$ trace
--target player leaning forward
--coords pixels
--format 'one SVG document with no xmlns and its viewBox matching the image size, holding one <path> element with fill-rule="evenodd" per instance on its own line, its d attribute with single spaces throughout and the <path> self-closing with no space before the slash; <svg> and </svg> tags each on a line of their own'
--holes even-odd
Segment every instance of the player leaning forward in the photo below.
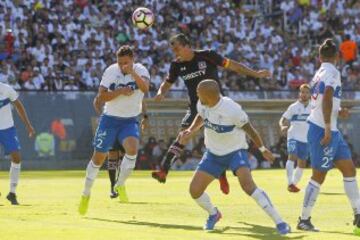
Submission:
<svg viewBox="0 0 360 240">
<path fill-rule="evenodd" d="M 306 188 L 302 210 L 297 227 L 299 230 L 314 231 L 318 230 L 311 224 L 311 217 L 312 209 L 316 201 L 319 194 L 321 185 L 324 181 L 328 171 L 335 166 L 339 169 L 343 176 L 343 183 L 345 192 L 353 209 L 354 215 L 355 234 L 360 235 L 360 197 L 356 177 L 356 170 L 352 160 L 350 150 L 341 133 L 337 127 L 337 117 L 345 114 L 340 108 L 342 87 L 340 73 L 335 66 L 338 59 L 338 50 L 335 44 L 331 39 L 326 39 L 319 48 L 319 55 L 322 63 L 319 69 L 316 73 L 311 83 L 312 93 L 312 110 L 308 118 L 309 128 L 307 137 L 309 145 L 312 170 L 312 176 Z"/>
<path fill-rule="evenodd" d="M 33 137 L 35 135 L 35 131 L 30 122 L 28 118 L 24 107 L 22 103 L 18 98 L 19 96 L 17 92 L 10 86 L 6 84 L 0 83 L 0 145 L 4 146 L 5 154 L 11 155 L 10 180 L 10 191 L 7 196 L 7 198 L 11 203 L 13 205 L 18 205 L 16 193 L 16 189 L 18 184 L 20 173 L 21 163 L 20 144 L 17 136 L 11 109 L 11 103 L 14 106 L 21 119 L 25 125 L 29 134 L 29 137 Z"/>
<path fill-rule="evenodd" d="M 122 195 L 126 195 L 124 183 L 135 166 L 139 142 L 139 129 L 137 117 L 141 112 L 141 106 L 144 95 L 149 89 L 149 82 L 150 76 L 148 70 L 142 65 L 138 63 L 133 63 L 133 50 L 128 46 L 122 46 L 117 52 L 117 62 L 106 69 L 102 78 L 97 96 L 101 102 L 105 102 L 104 112 L 100 119 L 93 143 L 94 147 L 94 153 L 87 167 L 85 185 L 79 208 L 79 213 L 83 215 L 87 212 L 89 201 L 91 188 L 101 166 L 106 159 L 107 153 L 114 143 L 117 138 L 126 151 L 120 167 L 120 173 L 115 188 L 121 198 Z"/>
<path fill-rule="evenodd" d="M 221 214 L 217 208 L 213 206 L 209 197 L 205 192 L 207 186 L 225 170 L 229 167 L 238 178 L 242 189 L 256 201 L 272 219 L 275 223 L 277 229 L 280 234 L 286 234 L 290 232 L 290 227 L 282 219 L 274 207 L 266 193 L 255 185 L 250 171 L 247 152 L 246 134 L 252 139 L 259 148 L 266 159 L 272 162 L 273 158 L 272 153 L 265 147 L 259 135 L 250 123 L 247 114 L 242 110 L 241 106 L 229 98 L 221 96 L 218 84 L 213 80 L 205 80 L 200 82 L 197 88 L 197 92 L 199 99 L 197 106 L 198 114 L 189 128 L 181 133 L 181 138 L 191 138 L 204 124 L 205 144 L 207 149 L 193 177 L 190 187 L 190 193 L 193 199 L 204 209 L 209 213 L 209 217 L 204 227 L 207 230 L 212 230 L 217 221 L 221 218 Z"/>
</svg>

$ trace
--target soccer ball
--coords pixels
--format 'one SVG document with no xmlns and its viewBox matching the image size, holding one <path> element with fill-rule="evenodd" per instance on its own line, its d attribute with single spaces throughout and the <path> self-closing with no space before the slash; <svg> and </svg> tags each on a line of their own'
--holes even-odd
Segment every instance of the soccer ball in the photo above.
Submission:
<svg viewBox="0 0 360 240">
<path fill-rule="evenodd" d="M 147 29 L 147 28 L 151 27 L 154 22 L 154 16 L 151 10 L 147 8 L 142 7 L 138 7 L 133 13 L 132 18 L 133 23 L 137 28 L 142 29 Z"/>
</svg>

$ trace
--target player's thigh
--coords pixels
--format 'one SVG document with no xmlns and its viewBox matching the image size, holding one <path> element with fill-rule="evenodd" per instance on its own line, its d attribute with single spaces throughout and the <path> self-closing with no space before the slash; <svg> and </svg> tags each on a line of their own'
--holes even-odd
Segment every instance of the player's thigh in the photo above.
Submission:
<svg viewBox="0 0 360 240">
<path fill-rule="evenodd" d="M 324 135 L 324 129 L 321 128 L 313 124 L 310 124 L 308 136 L 308 143 L 310 155 L 311 164 L 312 168 L 317 170 L 320 172 L 326 172 L 333 168 L 333 162 L 337 147 L 338 143 L 338 140 L 335 135 L 332 134 L 331 142 L 325 146 L 321 145 L 320 142 Z"/>
<path fill-rule="evenodd" d="M 206 189 L 211 182 L 215 179 L 215 177 L 208 173 L 200 170 L 196 170 L 190 184 L 190 187 L 189 191 L 192 198 L 196 199 L 200 197 Z"/>
<path fill-rule="evenodd" d="M 338 160 L 334 162 L 335 166 L 340 170 L 344 178 L 345 177 L 354 177 L 356 174 L 356 169 L 352 160 L 350 159 L 346 159 L 342 160 Z"/>
<path fill-rule="evenodd" d="M 297 160 L 297 145 L 296 140 L 292 139 L 288 139 L 287 142 L 287 146 L 288 160 L 295 161 Z"/>
<path fill-rule="evenodd" d="M 107 153 L 112 147 L 116 139 L 119 129 L 118 125 L 116 121 L 110 117 L 103 115 L 100 120 L 95 134 L 93 142 L 93 146 L 96 152 L 98 152 Z"/>
<path fill-rule="evenodd" d="M 196 170 L 204 172 L 214 177 L 215 178 L 219 178 L 224 171 L 228 168 L 228 164 L 223 161 L 224 159 L 213 154 L 208 151 L 206 151 L 203 156 Z"/>
<path fill-rule="evenodd" d="M 139 141 L 140 140 L 136 137 L 131 136 L 127 137 L 123 140 L 122 144 L 125 150 L 125 153 L 129 155 L 136 155 L 138 151 Z"/>
<path fill-rule="evenodd" d="M 122 124 L 121 130 L 118 135 L 117 137 L 119 142 L 121 143 L 124 148 L 126 154 L 131 155 L 136 155 L 138 150 L 139 141 L 140 135 L 139 125 L 136 119 L 134 117 L 133 119 L 127 120 L 123 123 Z"/>
<path fill-rule="evenodd" d="M 249 195 L 251 195 L 256 188 L 256 185 L 252 177 L 252 175 L 249 167 L 241 167 L 236 171 L 236 175 L 240 184 L 241 188 Z"/>
<path fill-rule="evenodd" d="M 339 131 L 338 135 L 339 139 L 338 147 L 337 147 L 334 159 L 334 163 L 337 168 L 341 171 L 344 177 L 352 177 L 356 175 L 356 171 L 352 158 L 350 149 L 348 145 L 343 138 L 341 133 Z"/>
</svg>

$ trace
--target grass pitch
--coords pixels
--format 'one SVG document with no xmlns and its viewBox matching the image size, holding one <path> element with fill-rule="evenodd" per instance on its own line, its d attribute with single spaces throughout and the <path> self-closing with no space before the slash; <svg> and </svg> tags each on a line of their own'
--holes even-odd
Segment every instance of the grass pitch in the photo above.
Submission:
<svg viewBox="0 0 360 240">
<path fill-rule="evenodd" d="M 94 185 L 88 213 L 86 217 L 79 216 L 77 211 L 84 180 L 84 171 L 56 171 L 22 172 L 21 180 L 18 189 L 18 199 L 22 206 L 11 206 L 5 198 L 8 190 L 8 172 L 0 172 L 0 187 L 2 195 L 0 199 L 0 240 L 22 239 L 27 240 L 62 240 L 66 239 L 85 240 L 101 240 L 136 239 L 147 240 L 164 239 L 168 240 L 219 239 L 333 239 L 360 239 L 352 234 L 352 211 L 343 191 L 341 175 L 335 170 L 329 173 L 313 212 L 313 224 L 322 231 L 318 233 L 304 233 L 295 229 L 297 220 L 302 206 L 303 191 L 297 194 L 291 194 L 286 191 L 285 176 L 285 170 L 253 171 L 254 178 L 257 184 L 266 191 L 283 217 L 293 227 L 293 232 L 284 238 L 277 234 L 271 221 L 252 199 L 243 193 L 235 178 L 229 173 L 231 188 L 230 194 L 226 196 L 219 192 L 217 180 L 213 183 L 207 191 L 211 197 L 213 202 L 222 212 L 223 218 L 216 226 L 216 231 L 209 233 L 203 231 L 202 227 L 208 214 L 197 206 L 188 193 L 188 186 L 193 172 L 171 172 L 166 184 L 159 184 L 149 177 L 151 172 L 136 171 L 127 182 L 127 191 L 131 203 L 121 204 L 116 200 L 109 198 L 109 184 L 106 171 L 102 171 Z M 310 170 L 306 170 L 300 185 L 303 189 L 309 177 Z"/>
</svg>

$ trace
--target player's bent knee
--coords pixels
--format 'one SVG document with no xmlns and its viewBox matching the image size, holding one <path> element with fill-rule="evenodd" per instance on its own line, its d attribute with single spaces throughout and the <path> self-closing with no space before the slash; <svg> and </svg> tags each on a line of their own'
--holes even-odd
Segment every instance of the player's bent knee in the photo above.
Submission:
<svg viewBox="0 0 360 240">
<path fill-rule="evenodd" d="M 296 162 L 294 161 L 298 161 L 296 160 L 298 159 L 296 155 L 292 154 L 289 154 L 288 156 L 288 160 Z"/>
<path fill-rule="evenodd" d="M 250 182 L 246 182 L 246 183 L 241 184 L 241 187 L 243 190 L 247 195 L 251 195 L 254 191 L 256 189 L 256 185 L 255 184 Z"/>
<path fill-rule="evenodd" d="M 96 151 L 94 151 L 92 158 L 93 159 L 91 159 L 94 164 L 98 166 L 101 166 L 105 160 L 107 155 L 107 153 L 100 152 Z"/>
<path fill-rule="evenodd" d="M 22 163 L 21 162 L 21 156 L 20 152 L 16 151 L 17 152 L 13 152 L 9 155 L 11 156 L 11 161 L 16 164 Z"/>
<path fill-rule="evenodd" d="M 298 160 L 298 162 L 297 163 L 299 168 L 306 168 L 306 161 L 304 160 Z"/>
<path fill-rule="evenodd" d="M 132 149 L 127 149 L 126 152 L 127 155 L 137 155 L 137 148 L 130 148 Z"/>
<path fill-rule="evenodd" d="M 195 199 L 199 198 L 202 195 L 203 191 L 201 191 L 201 189 L 195 186 L 191 185 L 190 184 L 189 192 L 192 198 Z"/>
</svg>

